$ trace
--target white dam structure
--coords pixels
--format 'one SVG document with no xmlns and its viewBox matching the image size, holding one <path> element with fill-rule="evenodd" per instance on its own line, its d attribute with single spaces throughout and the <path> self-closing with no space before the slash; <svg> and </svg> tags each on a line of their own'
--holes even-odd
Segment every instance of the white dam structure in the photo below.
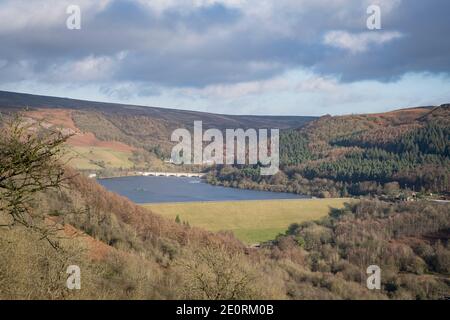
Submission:
<svg viewBox="0 0 450 320">
<path fill-rule="evenodd" d="M 137 172 L 138 175 L 145 176 L 160 176 L 171 177 L 169 176 L 176 177 L 198 177 L 200 178 L 206 176 L 206 174 L 204 173 L 195 173 L 175 172 Z"/>
</svg>

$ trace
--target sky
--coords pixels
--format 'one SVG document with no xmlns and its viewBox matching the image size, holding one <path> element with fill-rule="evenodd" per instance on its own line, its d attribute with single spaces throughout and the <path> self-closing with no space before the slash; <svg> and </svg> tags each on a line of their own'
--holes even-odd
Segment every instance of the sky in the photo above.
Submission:
<svg viewBox="0 0 450 320">
<path fill-rule="evenodd" d="M 373 113 L 413 106 L 438 105 L 450 102 L 450 1 L 445 0 L 147 0 L 0 0 L 0 90 L 12 91 L 82 99 L 232 114 L 307 115 Z M 373 4 L 380 8 L 381 29 L 368 29 L 367 20 L 373 18 L 373 12 L 366 9 Z M 67 20 L 73 21 L 73 11 L 66 12 L 70 4 L 80 7 L 80 29 L 68 29 Z"/>
</svg>

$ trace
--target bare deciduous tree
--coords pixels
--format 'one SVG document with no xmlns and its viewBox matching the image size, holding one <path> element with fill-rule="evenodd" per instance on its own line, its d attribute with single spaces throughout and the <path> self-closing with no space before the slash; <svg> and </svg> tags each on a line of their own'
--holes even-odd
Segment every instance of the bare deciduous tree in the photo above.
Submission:
<svg viewBox="0 0 450 320">
<path fill-rule="evenodd" d="M 62 160 L 63 154 L 63 145 L 70 136 L 65 134 L 60 129 L 47 128 L 40 123 L 26 120 L 23 116 L 17 114 L 0 118 L 1 133 L 0 138 L 0 212 L 6 213 L 7 219 L 1 226 L 6 227 L 12 227 L 16 225 L 21 225 L 42 233 L 42 238 L 51 242 L 48 236 L 56 231 L 45 220 L 45 215 L 38 215 L 30 210 L 30 203 L 33 199 L 35 194 L 51 189 L 56 189 L 61 187 L 64 181 L 69 178 L 64 174 L 65 165 Z"/>
<path fill-rule="evenodd" d="M 237 252 L 232 252 L 222 245 L 210 245 L 200 249 L 192 256 L 180 262 L 181 270 L 183 277 L 183 297 L 191 299 L 204 299 L 221 300 L 226 299 L 231 300 L 255 298 L 258 294 L 254 285 L 255 275 L 247 264 L 241 253 Z"/>
</svg>

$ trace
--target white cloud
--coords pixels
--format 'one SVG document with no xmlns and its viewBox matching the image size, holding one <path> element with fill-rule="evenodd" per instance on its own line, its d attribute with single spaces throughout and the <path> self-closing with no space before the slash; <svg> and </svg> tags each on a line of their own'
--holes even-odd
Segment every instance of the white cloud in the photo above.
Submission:
<svg viewBox="0 0 450 320">
<path fill-rule="evenodd" d="M 278 77 L 268 80 L 243 82 L 234 84 L 218 85 L 211 85 L 201 89 L 195 88 L 190 88 L 180 89 L 180 93 L 184 95 L 205 98 L 235 99 L 241 98 L 245 96 L 263 94 L 270 92 L 287 90 L 292 88 L 292 84 L 288 80 L 281 77 Z"/>
<path fill-rule="evenodd" d="M 322 92 L 327 93 L 336 92 L 339 88 L 339 84 L 337 80 L 333 78 L 327 78 L 320 76 L 315 75 L 309 77 L 305 80 L 300 81 L 295 87 L 298 92 Z"/>
<path fill-rule="evenodd" d="M 330 31 L 325 34 L 323 41 L 324 44 L 334 47 L 347 50 L 353 53 L 359 53 L 367 51 L 371 45 L 380 45 L 394 40 L 402 37 L 401 33 L 395 31 L 391 32 L 377 31 L 371 31 L 354 34 L 345 31 L 335 30 L 334 31 Z"/>
<path fill-rule="evenodd" d="M 42 79 L 42 81 L 65 82 L 67 83 L 72 82 L 77 82 L 79 83 L 84 82 L 103 81 L 107 81 L 112 78 L 117 69 L 119 63 L 126 57 L 127 53 L 125 52 L 120 52 L 113 56 L 97 56 L 91 55 L 81 59 L 67 62 L 63 64 L 54 64 L 51 68 L 51 72 Z M 41 78 L 38 74 L 36 77 Z"/>
<path fill-rule="evenodd" d="M 232 84 L 210 85 L 203 88 L 186 88 L 175 90 L 178 95 L 182 95 L 200 98 L 234 100 L 254 96 L 261 96 L 269 94 L 275 94 L 286 93 L 294 95 L 304 93 L 325 93 L 329 94 L 337 92 L 340 88 L 340 84 L 336 78 L 321 76 L 305 70 L 295 70 L 266 80 L 242 82 Z"/>
</svg>

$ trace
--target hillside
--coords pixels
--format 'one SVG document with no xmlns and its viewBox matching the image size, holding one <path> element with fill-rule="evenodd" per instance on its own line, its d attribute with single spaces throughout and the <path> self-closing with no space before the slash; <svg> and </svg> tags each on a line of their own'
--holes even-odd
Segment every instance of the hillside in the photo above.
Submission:
<svg viewBox="0 0 450 320">
<path fill-rule="evenodd" d="M 71 133 L 76 134 L 68 142 L 73 160 L 70 164 L 78 169 L 91 170 L 143 168 L 162 169 L 168 166 L 162 160 L 169 157 L 172 144 L 169 137 L 176 128 L 192 128 L 194 121 L 202 120 L 204 129 L 211 128 L 223 129 L 228 128 L 277 128 L 284 129 L 299 128 L 315 118 L 311 117 L 291 116 L 287 117 L 277 116 L 247 116 L 225 115 L 151 107 L 95 102 L 0 91 L 0 112 L 30 110 L 25 113 L 32 119 L 47 122 L 51 125 L 61 126 Z"/>
<path fill-rule="evenodd" d="M 62 191 L 42 194 L 34 202 L 34 212 L 50 213 L 51 217 L 64 226 L 65 233 L 58 238 L 59 250 L 54 249 L 36 233 L 19 226 L 10 229 L 0 228 L 0 299 L 218 299 L 223 298 L 246 299 L 442 299 L 450 294 L 448 251 L 445 239 L 449 225 L 449 205 L 428 203 L 394 205 L 385 203 L 367 202 L 330 212 L 330 217 L 319 221 L 293 225 L 271 245 L 258 250 L 246 248 L 228 234 L 214 234 L 163 219 L 121 197 L 108 192 L 91 180 L 78 176 Z M 365 289 L 365 268 L 372 263 L 380 265 L 383 271 L 382 290 L 378 292 Z M 65 287 L 66 267 L 75 264 L 82 269 L 82 290 L 68 291 Z M 208 289 L 199 289 L 200 280 L 209 284 Z M 224 280 L 223 273 L 232 277 Z M 0 212 L 0 218 L 4 217 L 4 212 Z"/>
<path fill-rule="evenodd" d="M 34 124 L 24 125 L 28 117 L 1 122 L 0 152 L 0 299 L 209 299 L 446 299 L 449 295 L 449 256 L 450 205 L 421 199 L 413 202 L 368 200 L 353 201 L 342 208 L 329 208 L 328 215 L 310 218 L 318 220 L 292 224 L 274 240 L 257 249 L 247 247 L 228 232 L 210 232 L 165 218 L 104 189 L 95 180 L 89 179 L 64 165 L 61 161 L 65 137 L 59 130 L 48 130 L 46 123 L 37 128 Z M 365 285 L 367 266 L 376 263 L 383 271 L 381 290 L 369 291 Z M 78 265 L 82 273 L 82 290 L 66 290 L 67 266 Z M 273 181 L 283 188 L 279 175 Z M 228 214 L 219 210 L 218 214 Z"/>
<path fill-rule="evenodd" d="M 229 186 L 309 194 L 321 197 L 345 197 L 351 195 L 382 195 L 407 197 L 407 190 L 412 196 L 416 193 L 437 193 L 447 197 L 450 192 L 450 104 L 440 106 L 413 108 L 378 114 L 335 116 L 324 116 L 297 130 L 288 130 L 282 133 L 280 140 L 281 173 L 269 178 L 259 176 L 257 168 L 237 168 L 219 167 L 212 171 L 209 179 L 211 183 Z"/>
<path fill-rule="evenodd" d="M 36 109 L 44 108 L 59 109 L 68 109 L 82 111 L 94 111 L 112 115 L 114 114 L 122 116 L 138 117 L 147 117 L 174 125 L 183 124 L 184 128 L 193 126 L 193 121 L 202 120 L 205 128 L 210 128 L 212 127 L 221 129 L 226 128 L 269 128 L 273 127 L 283 129 L 298 128 L 317 117 L 299 116 L 263 116 L 241 115 L 225 115 L 173 109 L 142 106 L 107 103 L 64 98 L 0 91 L 0 108 L 21 109 L 26 107 Z"/>
<path fill-rule="evenodd" d="M 342 197 L 371 194 L 407 197 L 418 192 L 422 194 L 438 194 L 448 198 L 450 179 L 449 165 L 450 135 L 450 105 L 409 108 L 384 113 L 319 117 L 232 116 L 159 108 L 113 104 L 4 92 L 0 92 L 0 112 L 23 110 L 28 107 L 24 114 L 29 122 L 43 122 L 47 127 L 56 126 L 73 135 L 67 142 L 69 164 L 74 168 L 109 175 L 136 169 L 160 171 L 198 170 L 198 168 L 174 166 L 164 160 L 168 158 L 173 144 L 169 138 L 173 130 L 180 127 L 191 128 L 194 120 L 203 120 L 205 129 L 212 126 L 219 128 L 281 127 L 280 148 L 281 173 L 272 177 L 261 177 L 258 168 L 213 167 L 208 178 L 209 183 L 236 187 L 300 193 L 323 197 Z"/>
</svg>

